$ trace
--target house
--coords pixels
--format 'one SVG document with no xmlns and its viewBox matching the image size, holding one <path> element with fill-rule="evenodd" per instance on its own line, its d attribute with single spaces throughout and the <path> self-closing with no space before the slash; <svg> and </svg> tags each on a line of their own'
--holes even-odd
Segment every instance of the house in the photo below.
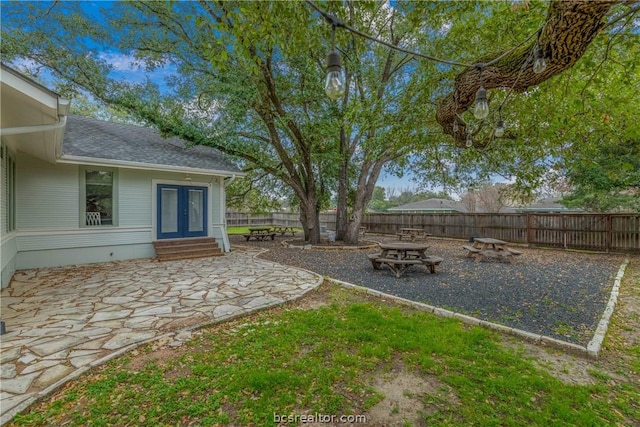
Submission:
<svg viewBox="0 0 640 427">
<path fill-rule="evenodd" d="M 154 242 L 166 239 L 184 239 L 192 237 L 212 237 L 222 251 L 230 251 L 225 220 L 225 185 L 236 177 L 245 175 L 216 149 L 199 146 L 188 148 L 177 138 L 165 139 L 152 129 L 69 115 L 70 101 L 3 64 L 1 68 L 0 177 L 0 285 L 6 288 L 15 270 L 150 257 L 155 256 Z"/>
<path fill-rule="evenodd" d="M 526 206 L 514 208 L 517 213 L 580 213 L 585 211 L 578 209 L 571 209 L 566 207 L 560 203 L 561 198 L 545 198 Z"/>
<path fill-rule="evenodd" d="M 389 208 L 388 211 L 394 213 L 464 213 L 466 211 L 462 203 L 452 200 L 435 198 L 431 198 L 421 201 L 407 204 L 400 206 Z"/>
</svg>

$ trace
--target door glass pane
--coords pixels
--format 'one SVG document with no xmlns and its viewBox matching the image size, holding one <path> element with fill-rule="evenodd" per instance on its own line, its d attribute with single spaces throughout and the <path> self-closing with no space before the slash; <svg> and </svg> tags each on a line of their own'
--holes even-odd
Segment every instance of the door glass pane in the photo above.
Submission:
<svg viewBox="0 0 640 427">
<path fill-rule="evenodd" d="M 193 232 L 204 231 L 204 195 L 202 190 L 188 189 L 188 213 L 189 217 L 188 226 L 188 231 Z"/>
<path fill-rule="evenodd" d="M 174 233 L 178 231 L 178 189 L 172 188 L 161 188 L 161 233 Z"/>
</svg>

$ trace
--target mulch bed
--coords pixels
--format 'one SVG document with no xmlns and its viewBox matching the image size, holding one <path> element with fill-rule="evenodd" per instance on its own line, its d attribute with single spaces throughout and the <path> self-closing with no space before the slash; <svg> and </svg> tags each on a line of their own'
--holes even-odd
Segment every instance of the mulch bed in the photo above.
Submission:
<svg viewBox="0 0 640 427">
<path fill-rule="evenodd" d="M 585 346 L 591 339 L 608 301 L 614 278 L 625 257 L 619 255 L 584 253 L 556 250 L 520 248 L 523 252 L 513 264 L 497 259 L 482 260 L 479 264 L 466 257 L 466 252 L 462 247 L 466 242 L 455 240 L 430 239 L 428 253 L 442 257 L 445 261 L 437 268 L 437 274 L 430 274 L 424 266 L 413 266 L 397 279 L 389 269 L 374 270 L 366 254 L 379 251 L 375 249 L 327 250 L 317 246 L 309 250 L 284 247 L 281 243 L 285 238 L 278 236 L 275 241 L 245 242 L 232 236 L 231 244 L 249 244 L 269 249 L 259 257 L 280 263 L 307 269 L 332 278 L 377 290 L 393 295 L 470 315 L 474 317 Z M 394 240 L 388 236 L 367 236 L 367 240 Z"/>
</svg>

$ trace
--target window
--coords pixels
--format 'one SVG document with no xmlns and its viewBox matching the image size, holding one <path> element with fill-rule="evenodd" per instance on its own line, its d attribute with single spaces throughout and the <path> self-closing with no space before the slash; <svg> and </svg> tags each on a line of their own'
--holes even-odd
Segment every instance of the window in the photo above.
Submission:
<svg viewBox="0 0 640 427">
<path fill-rule="evenodd" d="M 115 170 L 101 169 L 87 167 L 81 169 L 81 200 L 84 204 L 82 217 L 84 220 L 84 226 L 91 226 L 116 225 L 116 181 L 117 175 Z"/>
<path fill-rule="evenodd" d="M 4 146 L 0 146 L 0 155 L 3 165 L 2 169 L 3 175 L 1 180 L 4 186 L 4 198 L 1 203 L 3 209 L 2 216 L 4 219 L 4 229 L 7 232 L 15 231 L 16 227 L 16 169 L 15 160 L 9 152 L 7 147 L 3 145 Z"/>
</svg>

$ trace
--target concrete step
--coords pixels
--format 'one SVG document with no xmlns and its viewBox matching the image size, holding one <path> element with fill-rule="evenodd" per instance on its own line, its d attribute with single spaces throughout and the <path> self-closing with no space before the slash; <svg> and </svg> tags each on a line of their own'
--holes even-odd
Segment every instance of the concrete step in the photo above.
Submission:
<svg viewBox="0 0 640 427">
<path fill-rule="evenodd" d="M 205 238 L 168 239 L 154 242 L 157 257 L 159 261 L 208 257 L 224 255 L 214 238 L 209 237 Z"/>
<path fill-rule="evenodd" d="M 153 242 L 155 247 L 168 247 L 179 246 L 195 244 L 202 243 L 206 243 L 215 244 L 216 240 L 212 237 L 196 237 L 194 238 L 167 239 L 157 240 Z"/>
</svg>

